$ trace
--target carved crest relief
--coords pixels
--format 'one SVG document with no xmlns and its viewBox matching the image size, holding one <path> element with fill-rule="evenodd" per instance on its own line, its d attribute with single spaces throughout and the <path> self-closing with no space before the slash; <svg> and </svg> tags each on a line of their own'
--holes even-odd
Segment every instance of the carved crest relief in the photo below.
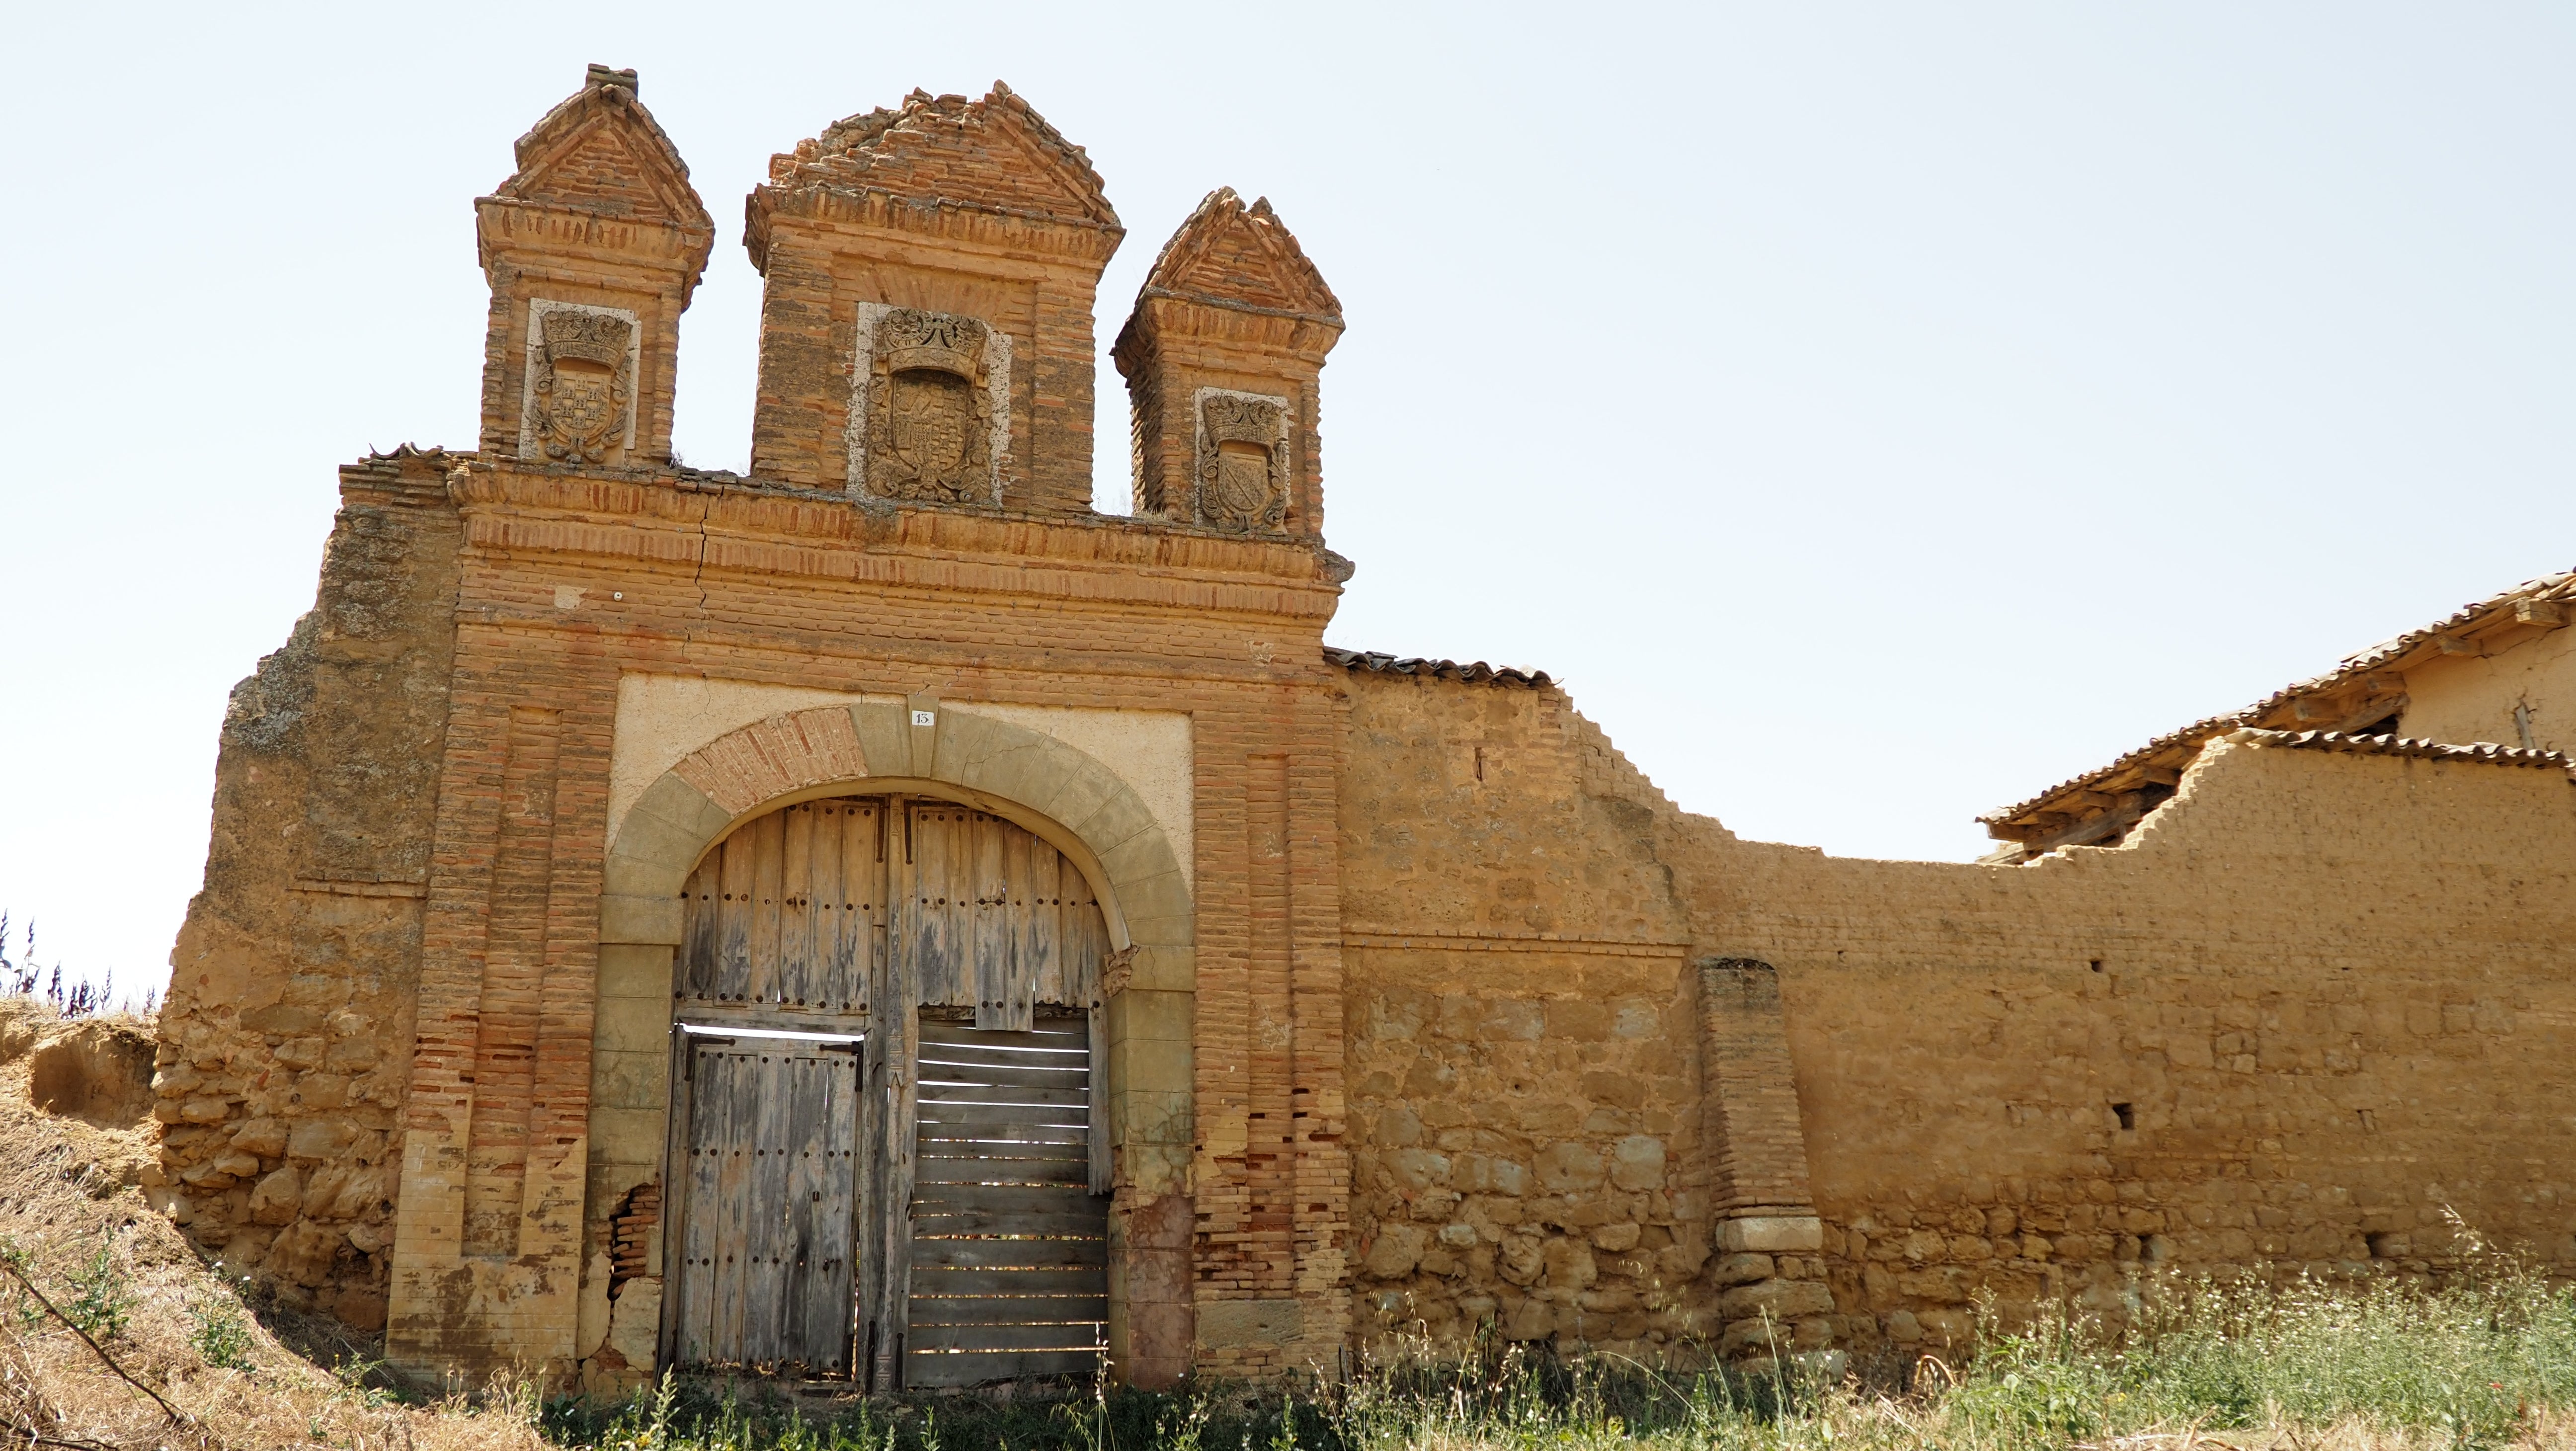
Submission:
<svg viewBox="0 0 2576 1451">
<path fill-rule="evenodd" d="M 1205 389 L 1199 391 L 1196 460 L 1196 512 L 1201 525 L 1241 533 L 1282 533 L 1288 492 L 1287 408 L 1285 399 Z"/>
<path fill-rule="evenodd" d="M 575 465 L 604 463 L 631 444 L 638 328 L 634 314 L 622 310 L 540 301 L 531 304 L 527 389 L 523 409 L 521 457 Z"/>
<path fill-rule="evenodd" d="M 864 491 L 881 498 L 919 502 L 997 503 L 995 354 L 1007 368 L 1007 345 L 981 319 L 892 307 L 874 318 L 873 335 L 864 341 L 866 365 L 860 381 L 864 445 L 851 448 L 854 479 L 863 480 Z"/>
</svg>

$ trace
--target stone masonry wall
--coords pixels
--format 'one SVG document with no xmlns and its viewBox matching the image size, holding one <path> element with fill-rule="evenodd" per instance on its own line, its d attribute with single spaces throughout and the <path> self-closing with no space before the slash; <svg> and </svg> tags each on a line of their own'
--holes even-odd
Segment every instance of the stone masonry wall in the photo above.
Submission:
<svg viewBox="0 0 2576 1451">
<path fill-rule="evenodd" d="M 382 1326 L 395 1180 L 388 1141 L 404 1098 L 438 746 L 444 730 L 458 526 L 444 489 L 442 457 L 405 451 L 343 470 L 343 503 L 328 546 L 315 606 L 284 646 L 235 689 L 224 724 L 207 875 L 173 952 L 173 983 L 161 1014 L 155 1090 L 164 1156 L 145 1176 L 158 1205 L 229 1265 L 268 1281 L 288 1305 L 323 1309 L 364 1330 Z"/>
</svg>

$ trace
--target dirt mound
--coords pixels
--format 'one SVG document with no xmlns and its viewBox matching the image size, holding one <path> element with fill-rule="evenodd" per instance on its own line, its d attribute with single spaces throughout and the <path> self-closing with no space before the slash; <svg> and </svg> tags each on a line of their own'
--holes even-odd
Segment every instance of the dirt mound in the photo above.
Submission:
<svg viewBox="0 0 2576 1451">
<path fill-rule="evenodd" d="M 155 1045 L 137 1024 L 121 1019 L 89 1019 L 63 1025 L 63 1031 L 35 1047 L 29 1057 L 27 1093 L 32 1106 L 52 1115 L 78 1118 L 99 1127 L 132 1129 L 150 1114 Z"/>
<path fill-rule="evenodd" d="M 404 1406 L 347 1365 L 336 1375 L 294 1348 L 362 1366 L 375 1352 L 332 1323 L 243 1297 L 247 1285 L 201 1257 L 137 1187 L 156 1156 L 158 1126 L 150 1117 L 150 1025 L 130 1018 L 59 1020 L 40 1003 L 0 999 L 0 1253 L 35 1289 L 0 1271 L 0 1444 L 228 1448 L 309 1444 L 487 1451 L 539 1451 L 528 1398 L 504 1394 L 478 1410 L 458 1396 L 428 1407 Z"/>
</svg>

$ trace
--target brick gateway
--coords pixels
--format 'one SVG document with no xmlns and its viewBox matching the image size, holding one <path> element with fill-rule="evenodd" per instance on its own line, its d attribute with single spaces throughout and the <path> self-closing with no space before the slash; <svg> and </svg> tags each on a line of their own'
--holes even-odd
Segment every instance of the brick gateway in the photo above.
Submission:
<svg viewBox="0 0 2576 1451">
<path fill-rule="evenodd" d="M 629 73 L 600 69 L 516 143 L 516 170 L 474 208 L 490 303 L 479 437 L 471 450 L 403 449 L 347 466 L 314 609 L 230 700 L 205 881 L 176 947 L 154 1083 L 163 1145 L 150 1192 L 202 1245 L 430 1374 L 522 1365 L 602 1393 L 685 1363 L 931 1385 L 1080 1372 L 1099 1355 L 1131 1383 L 1300 1371 L 1398 1334 L 1509 1339 L 1659 1357 L 1867 1352 L 1959 1338 L 1980 1292 L 2013 1314 L 2064 1297 L 2114 1317 L 2156 1268 L 2437 1277 L 2460 1263 L 2447 1216 L 2576 1268 L 2570 1085 L 2576 838 L 2552 702 L 2576 696 L 2563 575 L 2532 583 L 2233 716 L 2201 723 L 1993 819 L 2008 849 L 1981 865 L 1835 860 L 1676 810 L 1543 675 L 1328 649 L 1321 638 L 1353 566 L 1324 545 L 1319 383 L 1342 307 L 1269 204 L 1213 192 L 1164 244 L 1111 352 L 1130 392 L 1132 516 L 1092 512 L 1094 287 L 1125 232 L 1088 157 L 1005 86 L 852 115 L 776 157 L 747 200 L 745 243 L 765 282 L 750 472 L 683 468 L 668 451 L 679 321 L 714 243 L 713 221 Z M 1572 356 L 1534 327 L 1532 377 Z"/>
</svg>

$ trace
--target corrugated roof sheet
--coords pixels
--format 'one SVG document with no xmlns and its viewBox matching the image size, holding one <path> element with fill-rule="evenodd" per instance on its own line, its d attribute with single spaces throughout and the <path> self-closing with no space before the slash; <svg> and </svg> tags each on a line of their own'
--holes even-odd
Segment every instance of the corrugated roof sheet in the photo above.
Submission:
<svg viewBox="0 0 2576 1451">
<path fill-rule="evenodd" d="M 1500 687 L 1542 689 L 1551 687 L 1556 682 L 1545 672 L 1492 667 L 1483 660 L 1464 665 L 1451 660 L 1393 656 L 1381 653 L 1346 650 L 1328 646 L 1322 652 L 1328 662 L 1349 670 L 1451 680 L 1469 684 L 1488 684 Z"/>
</svg>

